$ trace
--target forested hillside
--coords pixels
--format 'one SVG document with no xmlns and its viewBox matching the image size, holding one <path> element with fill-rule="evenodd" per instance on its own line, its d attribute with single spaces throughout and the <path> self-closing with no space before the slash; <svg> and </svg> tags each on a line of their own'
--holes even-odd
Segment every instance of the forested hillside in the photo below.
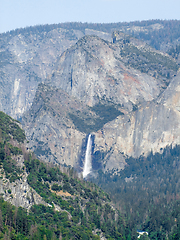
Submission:
<svg viewBox="0 0 180 240">
<path fill-rule="evenodd" d="M 106 194 L 93 184 L 84 182 L 70 176 L 72 171 L 70 170 L 67 174 L 60 172 L 58 168 L 48 168 L 37 160 L 30 160 L 25 163 L 28 172 L 30 171 L 28 178 L 28 182 L 31 187 L 35 189 L 47 204 L 45 205 L 38 205 L 34 204 L 30 209 L 28 214 L 26 209 L 20 208 L 16 208 L 0 199 L 0 206 L 1 230 L 0 237 L 7 236 L 11 239 L 95 239 L 99 239 L 103 236 L 107 239 L 126 239 L 126 235 L 131 235 L 131 231 L 122 219 L 119 212 L 112 208 L 109 197 Z"/>
<path fill-rule="evenodd" d="M 24 132 L 19 126 L 17 122 L 2 112 L 0 112 L 0 130 L 1 134 L 0 143 L 0 191 L 1 195 L 0 202 L 0 239 L 64 239 L 126 239 L 132 235 L 132 230 L 126 225 L 126 221 L 122 218 L 120 212 L 114 208 L 108 194 L 107 194 L 94 184 L 83 180 L 73 169 L 69 167 L 42 163 L 28 150 L 24 146 L 25 137 Z M 23 209 L 20 203 L 21 193 L 15 192 L 15 190 L 18 186 L 23 189 L 24 193 L 28 192 L 30 194 L 25 196 L 28 203 Z M 21 165 L 17 164 L 19 159 L 22 160 Z M 24 187 L 24 182 L 28 182 L 28 186 Z M 37 203 L 37 195 L 39 200 L 40 204 Z M 10 204 L 14 203 L 16 207 Z"/>
<path fill-rule="evenodd" d="M 124 215 L 127 220 L 128 225 L 132 229 L 134 228 L 141 229 L 148 232 L 150 239 L 179 239 L 180 235 L 180 214 L 179 216 L 180 207 L 180 146 L 176 146 L 175 148 L 167 147 L 162 153 L 150 154 L 146 157 L 142 156 L 138 159 L 130 158 L 126 159 L 126 166 L 123 171 L 117 172 L 105 173 L 99 172 L 98 177 L 92 181 L 94 181 L 112 196 L 113 200 Z"/>
</svg>

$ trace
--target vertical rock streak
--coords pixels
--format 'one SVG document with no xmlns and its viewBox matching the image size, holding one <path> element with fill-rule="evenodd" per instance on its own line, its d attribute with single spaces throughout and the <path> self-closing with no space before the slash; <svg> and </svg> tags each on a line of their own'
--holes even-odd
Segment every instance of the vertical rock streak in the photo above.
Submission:
<svg viewBox="0 0 180 240">
<path fill-rule="evenodd" d="M 89 134 L 88 139 L 86 150 L 85 159 L 83 171 L 83 178 L 84 178 L 90 173 L 92 168 L 91 157 L 91 149 L 92 147 L 91 134 Z"/>
</svg>

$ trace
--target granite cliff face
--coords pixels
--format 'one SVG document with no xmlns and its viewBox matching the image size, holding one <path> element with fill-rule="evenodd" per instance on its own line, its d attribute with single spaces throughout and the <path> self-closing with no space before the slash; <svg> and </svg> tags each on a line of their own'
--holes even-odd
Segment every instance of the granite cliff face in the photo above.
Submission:
<svg viewBox="0 0 180 240">
<path fill-rule="evenodd" d="M 46 79 L 45 84 L 40 84 L 37 93 L 29 112 L 25 114 L 22 121 L 32 149 L 38 156 L 47 161 L 53 161 L 74 166 L 81 165 L 81 157 L 84 153 L 83 144 L 86 142 L 86 134 L 97 131 L 103 128 L 104 124 L 114 119 L 119 115 L 126 115 L 135 110 L 140 103 L 151 101 L 159 95 L 165 85 L 163 80 L 151 77 L 148 74 L 142 73 L 136 69 L 125 66 L 121 59 L 117 57 L 119 50 L 119 45 L 114 45 L 95 36 L 85 36 L 72 47 L 63 53 L 60 58 L 55 67 L 54 73 Z M 121 160 L 117 165 L 123 168 L 124 162 L 124 157 L 121 164 Z M 116 158 L 119 159 L 119 149 L 116 153 Z M 99 149 L 94 152 L 95 156 L 99 154 Z M 111 147 L 111 141 L 107 146 Z M 112 155 L 111 151 L 108 155 Z"/>
<path fill-rule="evenodd" d="M 126 115 L 119 116 L 114 120 L 104 126 L 102 131 L 98 131 L 95 135 L 95 140 L 96 150 L 100 150 L 105 152 L 112 151 L 112 153 L 109 158 L 110 164 L 105 167 L 110 169 L 114 161 L 117 165 L 119 163 L 118 156 L 129 156 L 138 157 L 141 155 L 146 155 L 152 151 L 153 153 L 157 152 L 161 152 L 166 146 L 170 145 L 174 146 L 180 144 L 179 122 L 180 116 L 179 108 L 180 104 L 180 74 L 178 74 L 171 82 L 168 87 L 161 96 L 154 101 L 142 104 L 137 110 Z"/>
<path fill-rule="evenodd" d="M 71 31 L 63 29 L 55 29 L 48 32 L 42 32 L 41 34 L 31 31 L 25 34 L 21 33 L 6 39 L 2 38 L 1 41 L 1 47 L 0 82 L 1 86 L 0 93 L 1 94 L 0 109 L 15 118 L 20 118 L 25 111 L 29 109 L 32 103 L 39 83 L 43 82 L 49 74 L 51 74 L 55 63 L 61 54 L 68 48 L 76 43 L 79 38 L 84 35 L 79 31 L 73 30 Z"/>
<path fill-rule="evenodd" d="M 48 84 L 52 85 L 58 88 L 61 88 L 69 94 L 69 95 L 81 100 L 90 106 L 94 106 L 102 99 L 113 102 L 115 104 L 119 104 L 130 110 L 132 109 L 132 103 L 135 104 L 145 101 L 150 101 L 159 95 L 161 88 L 165 86 L 160 79 L 155 79 L 132 68 L 126 67 L 123 63 L 121 59 L 117 57 L 117 52 L 120 50 L 117 45 L 114 45 L 95 36 L 85 36 L 72 47 L 63 53 L 59 61 L 57 62 L 55 70 L 53 74 L 49 79 Z"/>
<path fill-rule="evenodd" d="M 162 54 L 156 55 L 156 52 L 149 48 L 147 53 L 140 41 L 131 41 L 127 43 L 117 42 L 113 44 L 105 41 L 96 36 L 85 36 L 74 45 L 63 53 L 55 65 L 53 74 L 46 79 L 45 84 L 40 85 L 30 111 L 23 118 L 23 122 L 32 150 L 45 161 L 53 161 L 77 167 L 81 169 L 83 165 L 83 158 L 86 146 L 87 134 L 92 133 L 94 137 L 93 146 L 93 153 L 94 164 L 106 170 L 116 168 L 120 169 L 124 167 L 126 156 L 132 156 L 137 157 L 143 154 L 148 154 L 151 150 L 156 151 L 166 146 L 171 140 L 167 143 L 167 134 L 163 126 L 169 123 L 162 124 L 163 116 L 168 116 L 168 109 L 158 109 L 156 101 L 160 98 L 169 80 L 162 77 L 152 77 L 153 73 L 153 67 L 152 56 L 155 55 L 155 59 L 160 57 L 159 68 L 165 58 L 174 66 L 174 61 Z M 143 55 L 146 53 L 146 60 L 151 68 L 151 72 L 143 73 L 134 66 L 128 65 L 126 59 L 130 56 L 122 57 L 121 52 L 126 47 L 130 48 L 135 45 Z M 160 135 L 162 143 L 155 142 L 155 137 Z M 171 113 L 171 123 L 174 118 Z M 134 58 L 134 63 L 139 60 Z M 155 129 L 160 124 L 161 128 Z M 168 64 L 164 67 L 168 69 Z M 161 116 L 161 120 L 156 118 Z"/>
<path fill-rule="evenodd" d="M 85 136 L 85 134 L 75 129 L 74 125 L 68 115 L 72 111 L 77 110 L 82 111 L 82 103 L 76 100 L 69 97 L 67 93 L 60 89 L 58 89 L 41 84 L 38 89 L 35 99 L 30 111 L 23 119 L 23 121 L 27 135 L 27 137 L 30 141 L 29 145 L 36 154 L 38 156 L 47 161 L 59 162 L 63 164 L 65 163 L 68 165 L 74 165 L 74 161 L 78 159 L 80 155 L 81 150 L 82 140 Z"/>
<path fill-rule="evenodd" d="M 126 33 L 132 33 L 132 29 L 137 33 L 141 31 L 154 33 L 158 28 L 164 30 L 164 25 L 153 25 L 141 28 L 129 28 L 125 24 L 111 35 L 114 28 L 102 31 L 95 27 L 91 29 L 87 26 L 81 29 L 77 26 L 73 29 L 66 25 L 66 29 L 61 27 L 50 28 L 40 31 L 35 28 L 8 35 L 1 39 L 1 62 L 0 66 L 1 86 L 0 109 L 14 117 L 21 119 L 29 141 L 29 145 L 35 153 L 45 161 L 51 161 L 74 166 L 81 168 L 88 134 L 92 132 L 93 140 L 92 154 L 95 163 L 105 169 L 123 168 L 126 156 L 132 156 L 137 157 L 142 154 L 147 154 L 151 149 L 155 152 L 169 144 L 178 144 L 178 137 L 173 129 L 178 125 L 178 106 L 174 107 L 163 103 L 162 96 L 169 103 L 171 98 L 165 97 L 175 80 L 171 81 L 173 77 L 177 73 L 178 67 L 177 61 L 168 55 L 152 48 L 145 42 L 128 35 Z M 170 119 L 173 126 L 170 126 Z"/>
</svg>

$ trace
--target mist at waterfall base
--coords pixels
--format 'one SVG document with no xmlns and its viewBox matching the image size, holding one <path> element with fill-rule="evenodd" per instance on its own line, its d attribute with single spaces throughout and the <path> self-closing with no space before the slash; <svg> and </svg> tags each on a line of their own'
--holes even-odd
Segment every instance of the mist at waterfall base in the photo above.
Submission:
<svg viewBox="0 0 180 240">
<path fill-rule="evenodd" d="M 87 144 L 85 156 L 85 158 L 83 170 L 83 178 L 86 178 L 89 173 L 90 175 L 92 168 L 92 159 L 91 155 L 92 151 L 92 145 L 91 134 L 89 134 Z"/>
</svg>

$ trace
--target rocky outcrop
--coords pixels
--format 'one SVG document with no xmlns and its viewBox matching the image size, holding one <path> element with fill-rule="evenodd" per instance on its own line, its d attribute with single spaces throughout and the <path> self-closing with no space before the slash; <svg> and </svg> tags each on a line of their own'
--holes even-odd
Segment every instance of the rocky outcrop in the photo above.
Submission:
<svg viewBox="0 0 180 240">
<path fill-rule="evenodd" d="M 27 182 L 27 175 L 25 172 L 21 177 L 21 179 L 14 182 L 10 182 L 9 179 L 5 178 L 5 175 L 4 177 L 0 179 L 0 193 L 4 200 L 9 202 L 17 207 L 21 207 L 20 206 L 27 209 L 28 210 L 30 209 L 32 205 L 37 204 L 42 204 L 47 205 L 42 199 L 35 191 L 35 190 L 31 188 Z"/>
<path fill-rule="evenodd" d="M 0 35 L 0 86 L 1 84 L 0 93 L 0 110 L 15 118 L 21 118 L 24 112 L 28 110 L 31 106 L 39 83 L 43 82 L 54 71 L 55 64 L 63 52 L 75 44 L 85 34 L 91 35 L 96 33 L 103 38 L 110 40 L 110 34 L 96 31 L 88 29 L 84 32 L 79 30 L 71 29 L 69 30 L 61 28 L 43 30 L 30 28 L 29 30 L 20 32 L 19 34 L 12 34 L 8 33 L 2 37 Z"/>
<path fill-rule="evenodd" d="M 112 42 L 112 37 L 111 33 L 100 31 L 99 31 L 92 29 L 86 28 L 85 31 L 85 35 L 92 35 L 97 36 L 102 39 L 106 41 Z"/>
<path fill-rule="evenodd" d="M 36 193 L 36 191 L 30 187 L 27 181 L 27 178 L 28 174 L 23 170 L 21 169 L 25 169 L 24 163 L 24 159 L 23 155 L 12 155 L 11 157 L 16 164 L 21 170 L 21 175 L 20 173 L 19 178 L 14 181 L 10 181 L 10 180 L 6 175 L 1 165 L 0 172 L 0 193 L 4 200 L 9 202 L 17 207 L 22 207 L 27 209 L 28 210 L 30 209 L 32 205 L 37 204 L 42 204 L 47 205 L 40 195 Z M 12 142 L 12 139 L 10 144 L 17 145 L 17 142 Z M 21 144 L 21 148 L 26 148 L 24 144 Z"/>
</svg>

